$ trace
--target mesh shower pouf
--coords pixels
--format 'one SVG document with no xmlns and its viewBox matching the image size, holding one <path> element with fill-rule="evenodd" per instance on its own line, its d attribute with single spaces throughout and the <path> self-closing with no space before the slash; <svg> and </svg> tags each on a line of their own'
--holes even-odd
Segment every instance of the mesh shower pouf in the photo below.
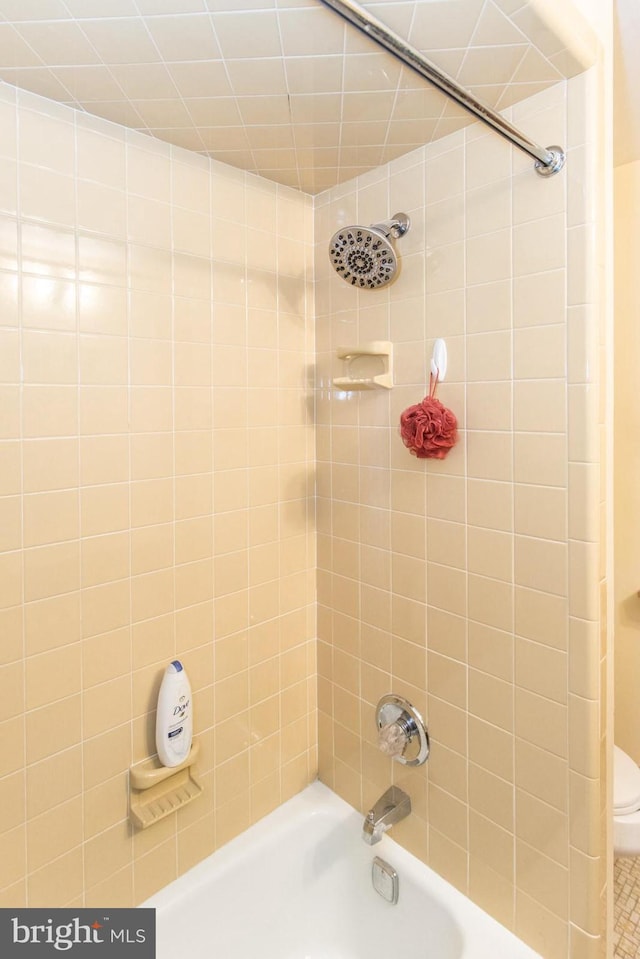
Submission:
<svg viewBox="0 0 640 959">
<path fill-rule="evenodd" d="M 457 420 L 453 412 L 444 406 L 435 396 L 438 378 L 430 375 L 429 394 L 418 404 L 412 405 L 403 412 L 400 419 L 401 436 L 404 444 L 417 458 L 429 458 L 444 459 L 457 440 Z"/>
</svg>

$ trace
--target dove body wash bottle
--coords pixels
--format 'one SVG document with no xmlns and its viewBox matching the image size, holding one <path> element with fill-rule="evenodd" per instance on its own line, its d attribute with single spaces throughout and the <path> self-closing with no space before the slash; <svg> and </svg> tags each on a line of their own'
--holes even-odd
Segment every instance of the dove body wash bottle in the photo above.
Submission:
<svg viewBox="0 0 640 959">
<path fill-rule="evenodd" d="M 178 660 L 174 660 L 166 668 L 159 692 L 156 723 L 156 745 L 158 756 L 163 765 L 169 767 L 180 765 L 188 756 L 191 748 L 193 724 L 192 713 L 192 698 L 190 684 L 182 663 Z"/>
</svg>

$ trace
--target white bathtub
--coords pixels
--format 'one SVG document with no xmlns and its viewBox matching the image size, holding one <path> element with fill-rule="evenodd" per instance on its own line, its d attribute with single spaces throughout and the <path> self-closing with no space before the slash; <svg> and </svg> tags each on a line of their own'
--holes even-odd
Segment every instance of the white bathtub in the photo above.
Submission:
<svg viewBox="0 0 640 959">
<path fill-rule="evenodd" d="M 541 959 L 536 954 L 388 836 L 371 848 L 361 840 L 362 816 L 320 783 L 315 783 L 143 904 L 157 909 L 157 959 L 355 959 Z M 395 905 L 384 900 L 372 887 L 371 870 L 375 855 L 389 863 L 399 875 L 399 899 Z"/>
</svg>

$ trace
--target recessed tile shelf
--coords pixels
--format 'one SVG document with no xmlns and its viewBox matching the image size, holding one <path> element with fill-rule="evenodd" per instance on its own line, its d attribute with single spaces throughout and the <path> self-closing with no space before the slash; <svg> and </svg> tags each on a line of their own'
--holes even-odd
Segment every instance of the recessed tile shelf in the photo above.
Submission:
<svg viewBox="0 0 640 959">
<path fill-rule="evenodd" d="M 145 829 L 186 805 L 195 799 L 203 792 L 203 788 L 193 774 L 193 765 L 196 761 L 199 753 L 199 743 L 194 740 L 188 758 L 178 766 L 164 767 L 155 756 L 130 767 L 130 819 L 137 828 Z"/>
</svg>

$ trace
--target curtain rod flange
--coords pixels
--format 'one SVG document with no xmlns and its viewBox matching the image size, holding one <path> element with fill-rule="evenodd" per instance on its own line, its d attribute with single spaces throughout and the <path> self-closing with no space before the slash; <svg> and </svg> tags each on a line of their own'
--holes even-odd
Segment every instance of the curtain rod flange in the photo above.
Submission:
<svg viewBox="0 0 640 959">
<path fill-rule="evenodd" d="M 566 154 L 561 147 L 554 145 L 546 148 L 551 158 L 547 164 L 539 160 L 535 162 L 534 167 L 538 175 L 547 178 L 556 174 L 562 169 L 566 161 Z"/>
</svg>

